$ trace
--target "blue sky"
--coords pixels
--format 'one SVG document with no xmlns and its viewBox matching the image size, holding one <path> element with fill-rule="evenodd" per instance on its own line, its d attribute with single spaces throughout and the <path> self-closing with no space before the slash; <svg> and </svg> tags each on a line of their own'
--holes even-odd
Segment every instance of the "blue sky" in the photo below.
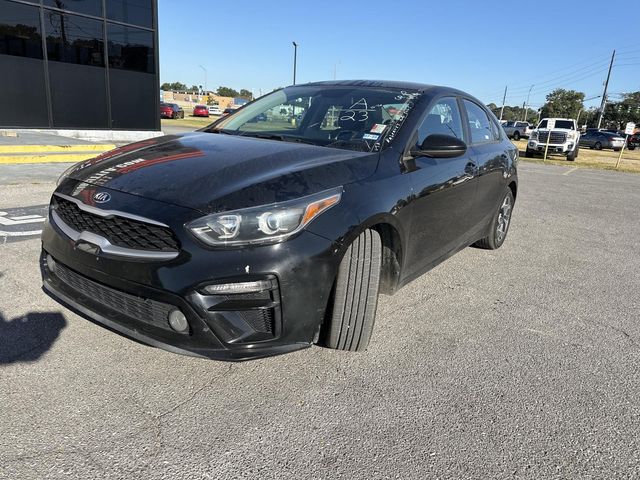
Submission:
<svg viewBox="0 0 640 480">
<path fill-rule="evenodd" d="M 358 78 L 404 80 L 451 86 L 467 91 L 485 102 L 501 103 L 504 87 L 508 85 L 507 104 L 522 105 L 532 84 L 529 104 L 536 108 L 544 102 L 545 95 L 555 88 L 572 88 L 583 92 L 589 97 L 600 95 L 613 48 L 618 50 L 609 88 L 613 100 L 619 92 L 640 91 L 640 27 L 637 10 L 632 3 L 605 3 L 592 0 L 578 2 L 562 1 L 513 2 L 449 0 L 435 4 L 425 1 L 263 1 L 159 0 L 159 21 L 161 82 L 180 81 L 189 85 L 204 84 L 204 73 L 199 64 L 207 69 L 207 88 L 214 89 L 221 85 L 252 90 L 257 95 L 292 83 L 293 41 L 298 43 L 297 83 L 334 79 Z M 585 101 L 588 106 L 599 105 L 600 98 Z"/>
</svg>

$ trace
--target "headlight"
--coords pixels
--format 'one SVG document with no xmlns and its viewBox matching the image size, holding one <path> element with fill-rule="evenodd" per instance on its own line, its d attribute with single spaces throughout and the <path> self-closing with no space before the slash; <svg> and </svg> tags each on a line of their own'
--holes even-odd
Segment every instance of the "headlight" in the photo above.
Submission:
<svg viewBox="0 0 640 480">
<path fill-rule="evenodd" d="M 538 138 L 538 131 L 532 131 L 530 135 L 530 139 L 533 140 L 537 140 Z"/>
<path fill-rule="evenodd" d="M 576 132 L 572 131 L 570 131 L 569 133 L 568 131 L 567 137 L 568 139 L 572 139 L 572 140 L 576 138 Z"/>
<path fill-rule="evenodd" d="M 247 245 L 252 244 L 274 243 L 283 240 L 300 231 L 316 217 L 340 201 L 343 187 L 339 187 L 309 196 L 285 202 L 218 213 L 203 217 L 187 224 L 186 228 L 199 239 L 210 246 Z"/>
</svg>

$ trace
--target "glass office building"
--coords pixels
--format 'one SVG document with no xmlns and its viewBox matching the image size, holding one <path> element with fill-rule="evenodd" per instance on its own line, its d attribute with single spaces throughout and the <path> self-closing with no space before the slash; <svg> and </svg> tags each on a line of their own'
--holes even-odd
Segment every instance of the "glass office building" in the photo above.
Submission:
<svg viewBox="0 0 640 480">
<path fill-rule="evenodd" d="M 157 31 L 157 0 L 0 0 L 0 128 L 105 129 L 112 130 L 160 130 Z"/>
</svg>

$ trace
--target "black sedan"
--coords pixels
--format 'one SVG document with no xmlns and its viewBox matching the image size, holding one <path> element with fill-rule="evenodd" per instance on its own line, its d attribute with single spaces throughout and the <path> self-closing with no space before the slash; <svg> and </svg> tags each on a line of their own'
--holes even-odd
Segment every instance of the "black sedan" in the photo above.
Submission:
<svg viewBox="0 0 640 480">
<path fill-rule="evenodd" d="M 579 144 L 582 147 L 587 147 L 598 150 L 607 149 L 611 149 L 615 151 L 621 150 L 625 143 L 625 138 L 616 133 L 605 131 L 597 131 L 589 130 L 580 137 Z"/>
<path fill-rule="evenodd" d="M 73 166 L 62 175 L 51 200 L 48 220 L 42 235 L 41 268 L 45 291 L 62 304 L 89 319 L 132 338 L 173 352 L 227 360 L 241 360 L 287 352 L 318 344 L 341 350 L 364 351 L 373 332 L 378 293 L 391 294 L 465 247 L 499 248 L 506 238 L 517 193 L 518 152 L 484 104 L 461 90 L 419 84 L 375 81 L 337 81 L 287 87 L 256 100 L 201 131 L 179 136 L 168 136 L 129 145 Z M 288 118 L 298 114 L 301 120 L 292 124 Z"/>
</svg>

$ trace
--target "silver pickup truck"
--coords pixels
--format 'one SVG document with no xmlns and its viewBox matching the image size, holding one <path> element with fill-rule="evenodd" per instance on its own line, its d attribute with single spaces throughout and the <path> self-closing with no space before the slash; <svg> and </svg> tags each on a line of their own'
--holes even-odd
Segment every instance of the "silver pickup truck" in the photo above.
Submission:
<svg viewBox="0 0 640 480">
<path fill-rule="evenodd" d="M 532 127 L 528 122 L 520 121 L 510 121 L 503 124 L 503 128 L 508 137 L 513 139 L 517 141 L 521 138 L 529 138 Z"/>
</svg>

